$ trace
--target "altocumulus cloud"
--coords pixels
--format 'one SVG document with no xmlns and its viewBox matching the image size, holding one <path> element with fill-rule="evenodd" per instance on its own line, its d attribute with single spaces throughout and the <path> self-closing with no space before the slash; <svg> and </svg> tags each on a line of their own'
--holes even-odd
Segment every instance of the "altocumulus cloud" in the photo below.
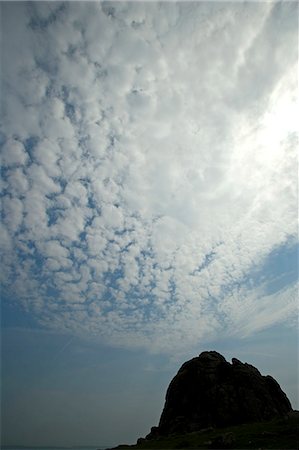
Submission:
<svg viewBox="0 0 299 450">
<path fill-rule="evenodd" d="M 270 293 L 265 282 L 257 282 L 252 274 L 262 270 L 268 255 L 280 246 L 293 244 L 296 234 L 296 170 L 297 10 L 297 3 L 123 3 L 66 3 L 2 3 L 3 65 L 2 206 L 1 241 L 4 261 L 1 281 L 7 296 L 33 314 L 40 324 L 58 330 L 99 335 L 107 344 L 149 348 L 153 351 L 169 351 L 212 339 L 218 334 L 245 336 L 274 323 L 291 321 L 296 308 L 296 287 L 293 283 Z"/>
</svg>

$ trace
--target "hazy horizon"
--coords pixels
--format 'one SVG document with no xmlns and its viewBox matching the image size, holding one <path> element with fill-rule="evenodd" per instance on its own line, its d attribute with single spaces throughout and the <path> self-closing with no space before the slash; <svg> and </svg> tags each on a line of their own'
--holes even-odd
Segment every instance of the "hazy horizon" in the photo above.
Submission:
<svg viewBox="0 0 299 450">
<path fill-rule="evenodd" d="M 217 350 L 229 361 L 233 356 L 276 378 L 294 406 L 298 410 L 298 116 L 298 2 L 46 2 L 1 2 L 1 78 L 2 130 L 0 135 L 1 155 L 1 297 L 2 443 L 33 445 L 69 445 L 133 443 L 159 422 L 167 386 L 182 364 L 204 350 Z"/>
</svg>

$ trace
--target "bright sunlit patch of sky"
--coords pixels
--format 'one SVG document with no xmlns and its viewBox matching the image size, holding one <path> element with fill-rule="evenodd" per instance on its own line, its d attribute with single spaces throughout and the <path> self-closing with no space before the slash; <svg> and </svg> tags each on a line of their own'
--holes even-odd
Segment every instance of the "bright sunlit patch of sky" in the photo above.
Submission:
<svg viewBox="0 0 299 450">
<path fill-rule="evenodd" d="M 20 327 L 68 336 L 66 343 L 75 339 L 94 339 L 106 348 L 121 348 L 126 352 L 143 352 L 153 358 L 159 355 L 189 357 L 194 349 L 227 339 L 237 342 L 276 328 L 295 330 L 297 326 L 297 237 L 298 61 L 298 5 L 294 2 L 161 2 L 2 2 L 1 6 L 3 127 L 1 134 L 1 225 L 3 324 L 4 328 Z"/>
</svg>

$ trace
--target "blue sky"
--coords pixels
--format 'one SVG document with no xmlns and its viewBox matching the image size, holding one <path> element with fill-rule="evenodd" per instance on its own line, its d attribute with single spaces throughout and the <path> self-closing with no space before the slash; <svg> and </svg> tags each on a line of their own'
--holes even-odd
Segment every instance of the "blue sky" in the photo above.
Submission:
<svg viewBox="0 0 299 450">
<path fill-rule="evenodd" d="M 218 349 L 228 358 L 235 356 L 276 377 L 296 408 L 298 283 L 297 183 L 298 51 L 298 5 L 294 2 L 221 3 L 213 2 L 118 2 L 1 2 L 3 127 L 1 133 L 1 243 L 3 414 L 3 443 L 32 445 L 115 444 L 144 435 L 159 419 L 166 387 L 181 363 L 205 349 Z"/>
</svg>

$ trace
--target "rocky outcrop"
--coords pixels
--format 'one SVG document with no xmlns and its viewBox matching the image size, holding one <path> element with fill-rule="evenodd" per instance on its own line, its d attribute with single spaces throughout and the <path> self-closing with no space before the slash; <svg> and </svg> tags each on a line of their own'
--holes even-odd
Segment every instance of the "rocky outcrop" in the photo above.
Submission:
<svg viewBox="0 0 299 450">
<path fill-rule="evenodd" d="M 167 391 L 165 403 L 158 427 L 153 427 L 151 433 L 145 438 L 150 439 L 169 434 L 195 431 L 210 427 L 219 427 L 268 420 L 277 416 L 285 416 L 292 408 L 289 400 L 276 381 L 270 376 L 264 376 L 253 366 L 233 358 L 231 363 L 227 362 L 223 356 L 213 350 L 202 353 L 197 357 L 183 364 L 181 368 L 171 382 Z"/>
</svg>

